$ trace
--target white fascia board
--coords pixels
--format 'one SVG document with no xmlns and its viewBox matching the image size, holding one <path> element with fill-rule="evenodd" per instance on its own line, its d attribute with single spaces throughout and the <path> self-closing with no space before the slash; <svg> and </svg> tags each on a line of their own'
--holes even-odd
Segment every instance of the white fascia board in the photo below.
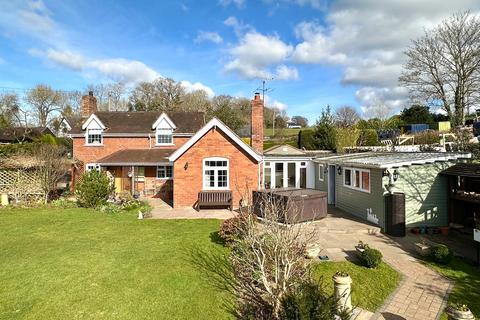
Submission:
<svg viewBox="0 0 480 320">
<path fill-rule="evenodd" d="M 106 127 L 105 126 L 95 114 L 91 114 L 89 118 L 86 120 L 82 126 L 82 130 L 85 130 L 90 124 L 93 121 L 97 122 L 97 123 L 101 128 L 103 131 Z"/>
<path fill-rule="evenodd" d="M 262 160 L 262 156 L 257 153 L 249 146 L 243 141 L 229 128 L 219 120 L 217 118 L 213 118 L 203 127 L 190 139 L 172 154 L 171 154 L 168 161 L 174 162 L 184 153 L 198 141 L 211 129 L 215 127 L 219 128 L 222 131 L 253 158 L 259 162 Z"/>
<path fill-rule="evenodd" d="M 154 123 L 152 126 L 152 129 L 155 130 L 161 122 L 163 120 L 165 120 L 172 129 L 173 130 L 177 129 L 176 128 L 176 126 L 174 123 L 168 116 L 166 113 L 162 113 L 159 117 Z"/>
</svg>

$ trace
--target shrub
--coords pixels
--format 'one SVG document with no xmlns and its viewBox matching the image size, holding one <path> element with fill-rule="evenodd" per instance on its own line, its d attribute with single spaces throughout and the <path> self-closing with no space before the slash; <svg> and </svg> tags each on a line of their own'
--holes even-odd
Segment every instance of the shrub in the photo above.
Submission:
<svg viewBox="0 0 480 320">
<path fill-rule="evenodd" d="M 50 205 L 54 207 L 61 208 L 73 208 L 77 206 L 77 205 L 74 201 L 68 200 L 63 197 L 54 200 L 50 202 Z"/>
<path fill-rule="evenodd" d="M 440 141 L 440 137 L 437 131 L 431 130 L 427 130 L 422 132 L 415 135 L 414 138 L 415 144 L 438 144 Z"/>
<path fill-rule="evenodd" d="M 240 229 L 241 225 L 245 220 L 247 218 L 245 213 L 235 216 L 235 217 L 224 220 L 221 226 L 219 233 L 220 238 L 223 240 L 226 245 L 229 245 L 233 243 L 238 237 L 240 233 Z"/>
<path fill-rule="evenodd" d="M 369 268 L 377 268 L 380 264 L 382 261 L 382 254 L 379 250 L 367 247 L 362 253 L 361 255 L 361 259 L 364 265 Z"/>
<path fill-rule="evenodd" d="M 104 204 L 99 207 L 98 208 L 100 212 L 108 214 L 113 214 L 120 213 L 121 209 L 118 205 L 111 203 L 107 203 L 105 204 Z"/>
<path fill-rule="evenodd" d="M 345 148 L 352 148 L 356 146 L 359 138 L 360 132 L 358 129 L 352 128 L 337 128 L 335 129 L 336 137 L 336 151 L 340 153 L 343 153 Z"/>
<path fill-rule="evenodd" d="M 452 252 L 451 252 L 447 246 L 439 244 L 432 248 L 431 252 L 431 256 L 434 261 L 438 263 L 444 264 L 448 264 L 451 260 L 453 256 Z"/>
<path fill-rule="evenodd" d="M 106 203 L 106 201 L 113 191 L 113 186 L 110 180 L 105 172 L 95 170 L 91 170 L 91 171 L 84 173 L 76 187 L 76 192 L 77 200 L 80 206 L 87 207 L 97 207 Z"/>
<path fill-rule="evenodd" d="M 363 129 L 361 130 L 360 131 L 360 135 L 358 139 L 358 145 L 361 146 L 377 146 L 379 143 L 379 138 L 376 130 L 374 129 Z"/>
<path fill-rule="evenodd" d="M 279 319 L 284 320 L 296 320 L 339 319 L 350 319 L 349 311 L 344 311 L 340 314 L 338 314 L 336 301 L 334 297 L 329 295 L 326 293 L 322 284 L 311 280 L 303 281 L 282 300 L 282 306 Z M 335 317 L 336 314 L 338 318 Z"/>
</svg>

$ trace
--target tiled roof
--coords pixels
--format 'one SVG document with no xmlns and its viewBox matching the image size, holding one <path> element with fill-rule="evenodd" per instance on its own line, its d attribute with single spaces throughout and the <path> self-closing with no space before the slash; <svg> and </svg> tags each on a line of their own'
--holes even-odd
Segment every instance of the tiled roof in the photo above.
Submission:
<svg viewBox="0 0 480 320">
<path fill-rule="evenodd" d="M 126 149 L 124 150 L 120 150 L 97 161 L 99 164 L 106 165 L 155 165 L 163 163 L 169 163 L 168 157 L 176 150 L 174 149 Z"/>
<path fill-rule="evenodd" d="M 154 123 L 163 112 L 96 112 L 95 114 L 98 118 L 106 127 L 105 133 L 152 133 L 152 126 Z M 204 113 L 200 112 L 171 112 L 167 115 L 175 124 L 177 128 L 174 133 L 194 133 L 200 129 L 205 124 Z M 72 134 L 79 134 L 84 132 L 81 127 L 85 119 L 75 125 L 70 132 Z"/>
</svg>

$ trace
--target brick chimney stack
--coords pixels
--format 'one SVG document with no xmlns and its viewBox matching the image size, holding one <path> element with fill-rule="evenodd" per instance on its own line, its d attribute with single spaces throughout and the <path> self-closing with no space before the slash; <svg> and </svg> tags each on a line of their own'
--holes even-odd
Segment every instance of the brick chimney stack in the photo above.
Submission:
<svg viewBox="0 0 480 320">
<path fill-rule="evenodd" d="M 97 112 L 97 99 L 93 96 L 93 91 L 89 91 L 87 95 L 82 96 L 81 103 L 81 113 L 82 117 L 88 117 L 92 114 L 96 112 Z"/>
<path fill-rule="evenodd" d="M 252 107 L 251 110 L 251 145 L 254 150 L 261 154 L 263 153 L 263 148 L 264 126 L 264 102 L 260 97 L 260 93 L 255 93 L 254 99 L 251 102 Z"/>
</svg>

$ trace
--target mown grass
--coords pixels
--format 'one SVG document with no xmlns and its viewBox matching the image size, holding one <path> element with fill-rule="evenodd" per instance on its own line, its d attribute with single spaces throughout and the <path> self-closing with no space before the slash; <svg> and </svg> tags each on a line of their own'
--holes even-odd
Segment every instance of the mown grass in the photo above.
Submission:
<svg viewBox="0 0 480 320">
<path fill-rule="evenodd" d="M 352 305 L 374 312 L 381 307 L 386 299 L 395 289 L 398 286 L 401 279 L 401 275 L 387 264 L 383 263 L 376 269 L 370 269 L 346 260 L 345 262 L 323 262 L 316 264 L 313 268 L 313 276 L 318 279 L 322 279 L 323 284 L 328 294 L 333 294 L 333 284 L 332 277 L 338 271 L 343 271 L 348 273 L 352 279 Z"/>
<path fill-rule="evenodd" d="M 230 315 L 223 305 L 232 298 L 206 281 L 202 271 L 191 258 L 192 248 L 201 248 L 204 252 L 219 253 L 225 252 L 223 246 L 212 241 L 211 234 L 218 230 L 220 222 L 216 220 L 136 220 L 134 212 L 111 215 L 103 214 L 91 210 L 74 208 L 70 209 L 30 209 L 0 210 L 0 319 L 230 319 Z"/>
<path fill-rule="evenodd" d="M 432 262 L 427 262 L 431 267 L 441 274 L 450 279 L 455 283 L 448 300 L 448 304 L 466 304 L 477 318 L 480 317 L 480 269 L 467 263 L 460 259 L 454 258 L 450 263 L 443 265 Z M 447 319 L 446 314 L 442 314 L 442 319 Z"/>
<path fill-rule="evenodd" d="M 284 128 L 280 129 L 276 128 L 275 131 L 276 134 L 277 132 L 277 135 L 280 131 L 282 135 L 286 137 L 289 136 L 298 136 L 298 132 L 302 130 L 307 130 L 310 128 L 293 129 L 295 128 Z M 264 135 L 267 136 L 271 137 L 274 136 L 274 130 L 271 128 L 265 128 L 264 131 Z"/>
</svg>

